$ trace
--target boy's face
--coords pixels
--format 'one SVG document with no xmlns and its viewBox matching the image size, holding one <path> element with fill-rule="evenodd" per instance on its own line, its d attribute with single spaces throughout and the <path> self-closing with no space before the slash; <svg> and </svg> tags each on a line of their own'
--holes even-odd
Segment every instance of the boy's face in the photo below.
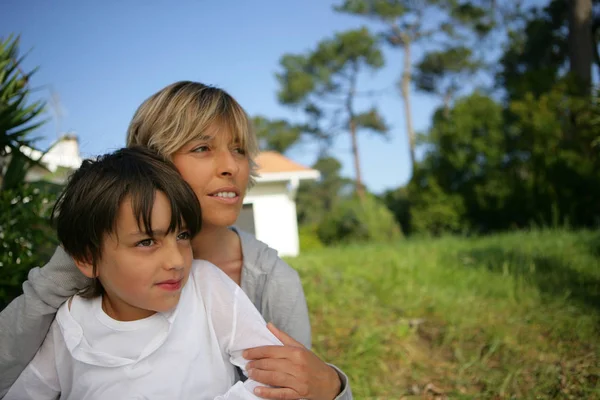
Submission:
<svg viewBox="0 0 600 400">
<path fill-rule="evenodd" d="M 232 142 L 233 135 L 226 126 L 215 124 L 206 131 L 204 136 L 185 144 L 182 148 L 173 155 L 172 160 L 185 181 L 192 187 L 201 205 L 203 228 L 207 226 L 229 226 L 234 224 L 240 212 L 250 176 L 249 158 L 240 148 L 237 144 Z"/>
<path fill-rule="evenodd" d="M 171 211 L 169 203 L 165 195 L 157 190 L 152 211 L 152 237 L 140 230 L 132 210 L 131 202 L 126 197 L 119 209 L 115 232 L 104 237 L 101 259 L 97 266 L 97 275 L 105 290 L 102 303 L 106 313 L 114 319 L 125 321 L 142 319 L 155 313 L 169 311 L 177 305 L 181 291 L 189 276 L 193 256 L 191 246 L 190 236 L 187 229 L 166 234 L 171 220 Z"/>
</svg>

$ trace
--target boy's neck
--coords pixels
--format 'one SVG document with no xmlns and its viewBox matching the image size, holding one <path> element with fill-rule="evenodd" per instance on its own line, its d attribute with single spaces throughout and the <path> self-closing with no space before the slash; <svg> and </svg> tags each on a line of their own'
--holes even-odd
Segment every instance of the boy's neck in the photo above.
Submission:
<svg viewBox="0 0 600 400">
<path fill-rule="evenodd" d="M 143 319 L 155 314 L 157 312 L 149 310 L 143 310 L 129 305 L 121 301 L 113 301 L 108 293 L 104 293 L 102 296 L 101 305 L 103 311 L 111 318 L 118 321 L 129 322 Z"/>
</svg>

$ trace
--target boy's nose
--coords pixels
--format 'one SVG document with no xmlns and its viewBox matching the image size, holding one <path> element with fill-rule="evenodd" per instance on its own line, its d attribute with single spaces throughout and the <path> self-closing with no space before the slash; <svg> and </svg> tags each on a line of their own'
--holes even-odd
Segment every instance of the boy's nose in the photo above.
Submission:
<svg viewBox="0 0 600 400">
<path fill-rule="evenodd" d="M 184 268 L 185 258 L 182 251 L 185 251 L 175 244 L 169 246 L 169 251 L 166 252 L 164 261 L 164 265 L 165 269 L 174 270 L 172 269 L 178 270 Z"/>
</svg>

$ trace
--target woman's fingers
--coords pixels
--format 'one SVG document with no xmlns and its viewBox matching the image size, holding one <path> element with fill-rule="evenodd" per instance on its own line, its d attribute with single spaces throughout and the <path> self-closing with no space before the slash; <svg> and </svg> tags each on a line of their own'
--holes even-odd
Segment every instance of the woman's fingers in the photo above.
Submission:
<svg viewBox="0 0 600 400">
<path fill-rule="evenodd" d="M 254 394 L 260 397 L 265 399 L 278 400 L 298 400 L 303 398 L 291 389 L 287 388 L 275 388 L 259 387 L 254 390 Z"/>
<path fill-rule="evenodd" d="M 292 398 L 301 398 L 308 395 L 308 382 L 305 375 L 300 374 L 297 367 L 284 360 L 261 360 L 256 362 L 248 372 L 250 378 L 262 384 L 272 386 L 278 389 L 290 389 L 291 393 L 295 393 L 296 397 Z M 272 393 L 282 393 L 275 391 Z"/>
<path fill-rule="evenodd" d="M 251 361 L 246 365 L 250 378 L 265 385 L 276 386 L 276 388 L 261 388 L 261 397 L 272 399 L 293 399 L 306 398 L 316 400 L 333 400 L 341 390 L 341 381 L 335 370 L 321 360 L 313 353 L 284 332 L 269 324 L 269 328 L 274 335 L 278 337 L 285 346 L 265 346 L 244 350 L 243 357 Z"/>
</svg>

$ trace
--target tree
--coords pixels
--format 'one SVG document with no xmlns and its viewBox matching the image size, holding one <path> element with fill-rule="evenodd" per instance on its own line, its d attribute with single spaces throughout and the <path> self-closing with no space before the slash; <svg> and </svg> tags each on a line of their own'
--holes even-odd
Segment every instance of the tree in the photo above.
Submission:
<svg viewBox="0 0 600 400">
<path fill-rule="evenodd" d="M 393 214 L 396 221 L 401 228 L 404 234 L 409 234 L 411 229 L 410 220 L 410 203 L 408 198 L 409 194 L 407 187 L 406 186 L 400 187 L 393 190 L 387 190 L 382 194 L 381 199 L 383 202 Z"/>
<path fill-rule="evenodd" d="M 442 97 L 443 101 L 444 111 L 448 112 L 450 108 L 450 103 L 461 86 L 481 67 L 480 63 L 474 60 L 472 50 L 464 46 L 457 46 L 440 51 L 432 51 L 426 54 L 423 58 L 416 66 L 415 82 L 417 87 L 425 92 L 434 93 Z"/>
<path fill-rule="evenodd" d="M 497 83 L 506 89 L 506 111 L 505 120 L 512 133 L 510 149 L 515 169 L 521 178 L 518 182 L 521 201 L 520 213 L 532 221 L 544 224 L 563 223 L 567 221 L 574 226 L 589 225 L 599 216 L 594 205 L 600 195 L 595 190 L 598 184 L 598 177 L 593 171 L 598 161 L 594 145 L 593 115 L 597 112 L 597 101 L 590 97 L 590 85 L 591 64 L 595 51 L 587 41 L 592 41 L 591 16 L 580 18 L 587 27 L 575 27 L 575 10 L 582 5 L 578 1 L 551 0 L 544 8 L 534 8 L 525 15 L 523 30 L 513 32 L 501 61 L 502 69 Z M 584 8 L 590 15 L 592 3 L 588 2 Z M 581 40 L 575 43 L 573 33 L 578 34 Z"/>
<path fill-rule="evenodd" d="M 409 198 L 411 205 L 411 226 L 422 229 L 429 227 L 439 233 L 445 230 L 458 231 L 469 228 L 479 231 L 487 231 L 499 228 L 506 220 L 512 185 L 508 153 L 508 146 L 502 106 L 490 98 L 477 92 L 469 96 L 459 99 L 449 111 L 438 110 L 433 117 L 432 126 L 427 134 L 420 139 L 428 150 L 423 161 L 418 166 L 416 177 L 409 185 Z"/>
<path fill-rule="evenodd" d="M 413 178 L 405 190 L 389 193 L 386 197 L 389 207 L 395 211 L 397 218 L 408 219 L 412 233 L 422 231 L 433 233 L 470 231 L 477 233 L 524 227 L 532 225 L 586 227 L 597 226 L 600 220 L 600 143 L 598 137 L 599 105 L 596 92 L 592 92 L 589 86 L 573 85 L 573 74 L 577 77 L 571 57 L 583 48 L 572 49 L 573 43 L 568 34 L 576 1 L 551 0 L 543 7 L 504 9 L 497 19 L 505 25 L 494 30 L 505 29 L 507 33 L 496 79 L 497 88 L 503 89 L 505 95 L 502 103 L 477 92 L 446 104 L 434 114 L 430 130 L 418 139 L 425 152 L 424 158 L 417 163 Z M 469 47 L 454 47 L 455 54 L 448 52 L 452 47 L 427 53 L 419 63 L 415 81 L 420 88 L 440 93 L 453 82 L 448 77 L 466 70 L 459 65 L 469 59 Z M 589 37 L 600 30 L 600 21 L 596 20 L 596 31 L 584 33 Z M 588 66 L 594 52 L 588 50 L 585 62 Z M 518 17 L 509 21 L 509 15 Z M 410 218 L 406 218 L 408 205 Z"/>
<path fill-rule="evenodd" d="M 41 100 L 27 105 L 30 90 L 29 85 L 30 79 L 36 71 L 24 72 L 21 66 L 23 59 L 19 54 L 19 38 L 11 35 L 6 39 L 0 39 L 0 177 L 3 189 L 16 186 L 24 180 L 27 169 L 38 162 L 22 151 L 23 146 L 31 148 L 33 140 L 29 135 L 46 121 L 38 121 L 44 109 L 44 104 Z"/>
<path fill-rule="evenodd" d="M 292 124 L 288 121 L 281 119 L 270 120 L 262 116 L 255 116 L 252 120 L 256 135 L 257 135 L 260 149 L 264 151 L 267 150 L 271 150 L 279 152 L 283 154 L 296 144 L 300 140 L 302 132 L 302 127 L 297 125 Z"/>
<path fill-rule="evenodd" d="M 365 191 L 361 173 L 357 136 L 360 130 L 368 130 L 385 135 L 389 129 L 375 107 L 361 112 L 356 109 L 356 100 L 359 95 L 358 82 L 361 73 L 368 70 L 377 70 L 383 66 L 384 60 L 376 40 L 366 28 L 334 34 L 334 37 L 322 40 L 315 49 L 305 54 L 287 54 L 282 57 L 280 63 L 283 71 L 277 74 L 280 87 L 278 95 L 281 103 L 295 107 L 302 106 L 307 116 L 306 131 L 330 142 L 341 129 L 350 135 L 355 172 L 356 190 L 359 196 L 364 197 Z M 329 127 L 325 128 L 319 124 L 325 119 L 329 120 Z"/>
<path fill-rule="evenodd" d="M 56 196 L 56 186 L 24 181 L 29 168 L 38 163 L 22 151 L 23 145 L 32 148 L 33 139 L 29 137 L 44 121 L 37 121 L 43 110 L 43 101 L 27 104 L 30 91 L 30 79 L 35 71 L 24 72 L 22 68 L 22 59 L 19 55 L 18 39 L 11 36 L 6 39 L 0 39 L 0 177 L 2 181 L 0 196 L 0 310 L 22 291 L 21 286 L 31 268 L 42 265 L 49 258 L 57 243 L 55 236 L 48 221 L 49 212 Z"/>
<path fill-rule="evenodd" d="M 592 0 L 567 0 L 568 6 L 569 36 L 568 34 L 569 50 L 570 70 L 578 79 L 584 90 L 588 92 L 592 82 L 591 75 L 591 70 L 594 51 L 593 47 L 592 26 Z"/>
<path fill-rule="evenodd" d="M 500 61 L 502 67 L 497 77 L 498 85 L 506 88 L 509 99 L 521 98 L 530 90 L 536 95 L 550 91 L 564 75 L 564 71 L 568 69 L 578 82 L 578 94 L 590 94 L 592 65 L 595 61 L 600 66 L 597 44 L 600 39 L 600 13 L 593 13 L 593 5 L 600 5 L 600 0 L 550 0 L 546 6 L 533 8 L 522 14 L 523 28 L 511 31 L 507 47 Z"/>
<path fill-rule="evenodd" d="M 331 212 L 324 216 L 323 220 L 318 225 L 316 232 L 321 242 L 327 245 L 333 245 L 343 243 L 372 242 L 381 243 L 395 241 L 402 237 L 401 231 L 390 210 L 378 199 L 370 194 L 366 194 L 364 199 L 359 199 L 354 196 L 342 199 Z"/>
<path fill-rule="evenodd" d="M 414 46 L 425 41 L 432 42 L 440 36 L 444 38 L 457 38 L 458 25 L 476 29 L 482 34 L 489 32 L 492 24 L 482 18 L 488 15 L 483 8 L 472 2 L 460 2 L 449 0 L 343 0 L 341 4 L 334 7 L 336 11 L 364 17 L 377 21 L 384 27 L 379 34 L 391 47 L 402 49 L 403 61 L 398 87 L 403 101 L 407 135 L 408 135 L 411 165 L 414 170 L 416 164 L 415 153 L 415 133 L 412 120 L 411 87 L 413 78 Z M 465 49 L 454 46 L 450 47 L 446 44 L 443 50 L 431 55 L 423 61 L 419 87 L 431 91 L 440 91 L 439 84 L 442 75 L 448 76 L 450 71 L 457 72 L 470 68 L 475 63 L 470 61 L 464 64 L 453 55 L 458 52 L 465 56 Z M 443 91 L 444 96 L 451 96 L 455 89 L 451 85 Z M 490 0 L 482 0 L 485 5 L 489 6 Z M 444 65 L 440 68 L 440 61 L 444 61 Z"/>
<path fill-rule="evenodd" d="M 321 176 L 318 181 L 306 181 L 301 183 L 297 193 L 297 208 L 299 225 L 316 225 L 329 213 L 334 209 L 339 200 L 354 189 L 354 182 L 347 178 L 342 177 L 340 173 L 342 166 L 340 162 L 335 157 L 327 156 L 318 159 L 312 167 L 320 172 Z"/>
<path fill-rule="evenodd" d="M 600 108 L 596 99 L 591 100 L 589 94 L 573 94 L 569 79 L 558 82 L 550 91 L 539 96 L 529 94 L 521 100 L 512 102 L 509 107 L 515 118 L 511 128 L 515 133 L 514 153 L 518 161 L 519 169 L 523 184 L 521 191 L 527 196 L 528 212 L 530 218 L 538 223 L 551 225 L 568 224 L 573 227 L 592 227 L 600 221 L 600 155 L 595 146 L 598 133 L 597 118 Z"/>
<path fill-rule="evenodd" d="M 504 89 L 507 102 L 521 99 L 528 93 L 538 96 L 551 90 L 560 78 L 568 59 L 568 45 L 564 32 L 567 27 L 567 3 L 563 0 L 552 0 L 544 8 L 534 8 L 525 13 L 522 28 L 514 31 L 510 34 L 505 50 L 499 60 L 500 69 L 496 77 L 497 86 Z"/>
</svg>

